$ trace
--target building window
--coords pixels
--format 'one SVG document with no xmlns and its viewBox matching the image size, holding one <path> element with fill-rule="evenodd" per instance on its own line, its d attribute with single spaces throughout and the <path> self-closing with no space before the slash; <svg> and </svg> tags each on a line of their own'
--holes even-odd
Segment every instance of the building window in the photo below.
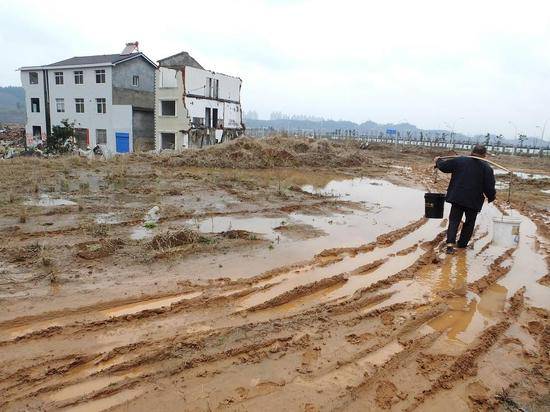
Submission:
<svg viewBox="0 0 550 412">
<path fill-rule="evenodd" d="M 32 126 L 33 133 L 33 137 L 41 137 L 41 126 Z"/>
<path fill-rule="evenodd" d="M 75 101 L 75 105 L 76 113 L 84 113 L 84 99 L 82 98 L 76 98 Z"/>
<path fill-rule="evenodd" d="M 74 76 L 75 84 L 84 84 L 83 77 L 83 71 L 74 71 Z"/>
<path fill-rule="evenodd" d="M 38 72 L 29 72 L 29 83 L 32 84 L 38 84 Z"/>
<path fill-rule="evenodd" d="M 96 98 L 97 108 L 97 113 L 106 113 L 106 99 L 104 98 Z"/>
<path fill-rule="evenodd" d="M 132 85 L 136 87 L 139 87 L 139 77 L 138 75 L 134 75 L 132 79 Z"/>
<path fill-rule="evenodd" d="M 192 125 L 197 128 L 204 126 L 204 118 L 197 117 L 193 117 L 192 120 Z"/>
<path fill-rule="evenodd" d="M 206 81 L 205 92 L 205 97 L 212 97 L 212 80 L 214 79 L 206 77 Z"/>
<path fill-rule="evenodd" d="M 175 149 L 175 133 L 161 133 L 161 148 L 162 150 L 167 149 L 171 149 L 171 150 Z"/>
<path fill-rule="evenodd" d="M 61 113 L 65 112 L 65 107 L 64 98 L 56 98 L 56 108 L 57 112 Z"/>
<path fill-rule="evenodd" d="M 176 101 L 174 100 L 162 100 L 161 103 L 161 115 L 164 116 L 176 116 Z"/>
<path fill-rule="evenodd" d="M 96 78 L 96 83 L 105 83 L 105 70 L 103 69 L 98 69 L 100 70 L 95 70 Z"/>
<path fill-rule="evenodd" d="M 206 128 L 210 128 L 212 127 L 211 120 L 211 109 L 209 108 L 205 108 L 205 124 Z"/>
<path fill-rule="evenodd" d="M 64 84 L 63 72 L 55 72 L 55 84 L 60 85 Z"/>
<path fill-rule="evenodd" d="M 107 133 L 106 129 L 96 129 L 96 144 L 99 145 L 106 145 L 107 143 Z"/>
<path fill-rule="evenodd" d="M 39 98 L 31 98 L 31 112 L 38 113 L 40 112 L 40 102 Z"/>
<path fill-rule="evenodd" d="M 212 86 L 213 90 L 212 92 L 212 96 L 214 99 L 218 99 L 219 91 L 219 80 L 217 79 L 212 79 Z"/>
<path fill-rule="evenodd" d="M 164 67 L 160 67 L 160 69 L 158 73 L 159 78 L 159 82 L 160 88 L 176 88 L 177 86 L 177 81 L 176 77 L 177 75 L 177 71 L 172 69 L 169 69 Z"/>
</svg>

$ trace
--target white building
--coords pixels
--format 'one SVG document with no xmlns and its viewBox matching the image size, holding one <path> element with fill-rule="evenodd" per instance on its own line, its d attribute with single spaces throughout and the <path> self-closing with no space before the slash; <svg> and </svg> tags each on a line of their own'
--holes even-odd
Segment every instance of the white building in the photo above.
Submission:
<svg viewBox="0 0 550 412">
<path fill-rule="evenodd" d="M 100 55 L 76 57 L 46 65 L 20 68 L 22 85 L 26 94 L 27 121 L 26 125 L 27 145 L 34 145 L 46 139 L 46 135 L 51 133 L 53 126 L 60 125 L 63 119 L 75 123 L 75 137 L 79 148 L 94 147 L 97 143 L 108 153 L 133 151 L 138 141 L 145 142 L 149 139 L 151 147 L 154 133 L 154 81 L 156 65 L 142 53 L 137 50 L 137 42 L 128 44 L 121 54 Z"/>
<path fill-rule="evenodd" d="M 240 101 L 240 94 L 242 79 L 206 70 L 186 52 L 182 52 L 158 61 L 159 67 L 156 72 L 155 87 L 155 138 L 157 150 L 170 149 L 180 150 L 191 147 L 201 147 L 237 137 L 244 131 Z"/>
</svg>

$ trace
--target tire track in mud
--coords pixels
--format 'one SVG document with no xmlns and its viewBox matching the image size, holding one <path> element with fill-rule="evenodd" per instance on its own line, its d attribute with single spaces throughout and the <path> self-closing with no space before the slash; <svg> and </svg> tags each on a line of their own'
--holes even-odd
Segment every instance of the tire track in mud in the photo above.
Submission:
<svg viewBox="0 0 550 412">
<path fill-rule="evenodd" d="M 251 310 L 252 306 L 257 308 L 253 310 L 265 309 L 296 300 L 315 292 L 333 286 L 346 283 L 347 279 L 353 276 L 359 276 L 368 274 L 388 262 L 391 256 L 404 256 L 418 249 L 418 242 L 409 247 L 399 250 L 394 253 L 387 249 L 396 242 L 425 224 L 427 219 L 421 218 L 401 228 L 380 236 L 373 242 L 358 247 L 329 249 L 318 254 L 310 261 L 303 264 L 301 268 L 307 268 L 312 273 L 307 276 L 300 272 L 299 276 L 293 273 L 298 269 L 294 264 L 291 270 L 274 270 L 269 276 L 265 274 L 261 276 L 263 280 L 276 277 L 288 276 L 279 283 L 280 294 L 271 298 L 267 297 L 264 302 L 254 303 L 245 309 Z M 379 259 L 375 259 L 354 269 L 331 276 L 327 273 L 321 281 L 317 280 L 319 276 L 314 271 L 316 267 L 327 267 L 326 259 L 331 257 L 331 264 L 337 264 L 347 255 L 353 258 L 360 254 L 368 254 L 378 248 L 385 256 Z M 440 239 L 437 235 L 435 240 L 424 242 L 424 247 L 439 243 Z M 325 281 L 325 279 L 337 277 L 346 277 L 340 281 Z M 287 289 L 286 284 L 295 287 Z M 307 280 L 315 280 L 308 284 Z M 318 264 L 320 257 L 322 263 Z M 276 302 L 281 298 L 281 303 Z"/>
<path fill-rule="evenodd" d="M 373 250 L 380 242 L 387 247 L 402 237 L 414 231 L 426 222 L 426 218 L 421 218 L 403 227 L 379 236 L 376 241 L 358 247 L 329 249 L 322 252 L 309 261 L 273 269 L 255 277 L 225 282 L 225 286 L 251 286 L 263 280 L 267 280 L 283 273 L 305 267 L 309 265 L 314 266 L 318 265 L 322 266 L 327 265 L 326 256 L 335 257 L 339 258 L 348 255 L 355 255 Z M 14 327 L 38 321 L 44 321 L 59 317 L 71 316 L 81 314 L 92 313 L 99 310 L 109 309 L 110 306 L 128 304 L 149 299 L 154 299 L 164 297 L 168 297 L 173 294 L 142 296 L 138 298 L 130 298 L 118 301 L 114 301 L 72 309 L 65 309 L 34 316 L 21 317 L 6 321 L 0 322 L 0 329 Z M 339 261 L 335 259 L 327 264 L 337 263 Z M 57 329 L 52 328 L 50 332 L 55 333 Z M 379 263 L 373 262 L 372 269 Z"/>
<path fill-rule="evenodd" d="M 116 372 L 121 368 L 123 369 L 128 367 L 127 363 L 116 367 L 112 367 L 104 372 Z M 383 312 L 383 310 L 378 310 L 369 315 L 365 316 L 365 318 L 371 316 L 376 316 Z M 406 307 L 406 305 L 397 305 L 388 309 L 389 310 L 394 310 L 399 308 Z M 158 356 L 158 354 L 148 356 L 148 358 L 156 359 Z M 140 364 L 147 363 L 147 359 L 140 359 Z M 354 308 L 357 308 L 357 301 L 353 301 Z M 343 279 L 341 275 L 335 280 L 340 281 Z M 330 313 L 331 310 L 329 306 L 325 312 Z M 298 318 L 304 315 L 304 314 L 297 315 Z M 369 303 L 369 301 L 364 301 L 365 304 Z M 315 313 L 315 310 L 312 310 L 311 312 Z M 376 298 L 375 301 L 379 301 Z M 340 303 L 340 309 L 342 306 Z"/>
<path fill-rule="evenodd" d="M 415 400 L 405 411 L 409 412 L 417 409 L 429 399 L 442 390 L 448 390 L 453 388 L 455 383 L 469 377 L 477 375 L 478 360 L 488 352 L 489 352 L 499 339 L 508 329 L 514 320 L 516 320 L 524 305 L 524 297 L 525 287 L 515 293 L 509 300 L 509 307 L 504 315 L 504 319 L 493 325 L 485 329 L 468 348 L 458 356 L 446 371 L 441 374 L 429 388 L 415 397 Z"/>
<path fill-rule="evenodd" d="M 318 291 L 329 288 L 329 287 L 342 284 L 346 282 L 347 278 L 346 274 L 340 274 L 327 278 L 326 278 L 310 284 L 299 286 L 281 294 L 260 304 L 248 308 L 246 311 L 254 312 L 259 310 L 271 308 L 285 304 L 297 299 L 311 294 Z"/>
<path fill-rule="evenodd" d="M 507 274 L 511 269 L 513 265 L 509 265 L 506 267 L 502 266 L 502 263 L 511 258 L 513 253 L 515 252 L 516 248 L 510 248 L 504 252 L 501 256 L 497 257 L 494 261 L 489 267 L 489 273 L 481 278 L 475 281 L 468 284 L 468 289 L 479 295 L 484 291 L 491 285 Z"/>
<path fill-rule="evenodd" d="M 44 396 L 64 387 L 107 376 L 122 376 L 138 369 L 143 373 L 134 377 L 124 378 L 106 387 L 84 394 L 76 399 L 68 399 L 51 405 L 57 407 L 85 405 L 91 402 L 131 390 L 150 386 L 151 382 L 171 376 L 184 374 L 189 370 L 236 358 L 244 354 L 260 361 L 263 355 L 257 355 L 257 351 L 278 352 L 301 347 L 299 343 L 294 344 L 290 335 L 280 335 L 282 331 L 301 331 L 305 326 L 333 330 L 344 330 L 359 325 L 367 320 L 381 318 L 384 314 L 413 313 L 415 308 L 427 308 L 428 312 L 419 312 L 417 319 L 410 319 L 392 331 L 391 327 L 384 328 L 377 343 L 359 350 L 357 355 L 347 359 L 339 357 L 335 360 L 340 361 L 339 369 L 384 348 L 393 341 L 398 341 L 403 348 L 382 365 L 377 367 L 375 373 L 369 376 L 368 384 L 383 384 L 388 378 L 388 371 L 394 370 L 405 361 L 412 358 L 422 349 L 429 346 L 438 334 L 427 335 L 410 341 L 398 338 L 417 329 L 424 323 L 444 312 L 446 307 L 427 302 L 421 304 L 405 302 L 382 307 L 369 312 L 357 314 L 359 310 L 384 301 L 399 292 L 377 293 L 404 279 L 413 279 L 419 268 L 433 264 L 437 258 L 436 247 L 441 241 L 440 234 L 434 239 L 421 245 L 426 251 L 408 268 L 358 291 L 345 300 L 336 302 L 320 302 L 316 306 L 281 319 L 270 319 L 264 322 L 248 323 L 243 318 L 243 324 L 224 328 L 214 327 L 211 331 L 182 335 L 156 341 L 143 340 L 130 347 L 118 347 L 106 353 L 91 355 L 92 362 L 101 364 L 110 360 L 114 361 L 120 356 L 132 352 L 133 358 L 119 363 L 115 362 L 84 379 L 55 384 L 56 375 L 63 377 L 68 372 L 81 366 L 77 364 L 58 367 L 52 375 L 44 371 L 43 379 L 49 385 L 33 395 L 23 393 L 19 400 L 10 398 L 5 405 L 10 405 L 36 395 Z M 218 341 L 225 341 L 228 336 L 246 336 L 239 344 L 231 348 L 220 350 Z M 227 302 L 231 299 L 217 301 L 214 293 L 206 300 L 197 300 L 197 306 Z M 315 283 L 307 285 L 302 291 L 304 296 L 315 291 Z M 299 293 L 287 295 L 279 301 L 297 299 Z M 344 275 L 340 274 L 326 279 L 329 283 L 332 278 L 344 282 Z M 354 397 L 362 392 L 362 387 L 351 391 Z M 141 317 L 130 317 L 126 320 L 132 324 Z M 226 284 L 234 287 L 240 284 L 233 281 Z M 285 391 L 285 385 L 281 385 L 276 391 Z M 24 390 L 26 385 L 23 380 L 19 388 Z M 81 330 L 90 334 L 94 328 Z M 251 293 L 249 288 L 239 293 Z M 278 301 L 272 301 L 268 306 L 276 305 Z M 151 318 L 161 314 L 150 313 Z M 246 342 L 255 342 L 251 345 L 242 345 Z M 323 371 L 335 370 L 333 366 Z M 264 339 L 255 339 L 251 334 Z M 349 249 L 341 253 L 349 254 Z M 189 309 L 182 307 L 182 311 Z M 279 338 L 272 337 L 279 334 Z"/>
</svg>

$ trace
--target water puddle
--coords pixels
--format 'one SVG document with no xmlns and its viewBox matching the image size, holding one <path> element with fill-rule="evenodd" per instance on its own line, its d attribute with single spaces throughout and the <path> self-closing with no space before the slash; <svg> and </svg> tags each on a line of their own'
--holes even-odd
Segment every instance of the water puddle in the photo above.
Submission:
<svg viewBox="0 0 550 412">
<path fill-rule="evenodd" d="M 536 241 L 538 237 L 536 225 L 528 218 L 514 211 L 514 217 L 521 219 L 520 230 L 520 241 L 514 253 L 510 272 L 498 282 L 509 290 L 509 296 L 525 285 L 526 289 L 525 295 L 528 300 L 530 305 L 550 310 L 550 301 L 547 287 L 538 283 L 537 280 L 547 274 L 550 268 L 547 265 L 544 255 L 537 251 Z"/>
<path fill-rule="evenodd" d="M 138 389 L 130 389 L 132 390 L 123 391 L 114 395 L 89 402 L 79 405 L 74 406 L 64 409 L 65 411 L 76 412 L 95 412 L 110 409 L 117 406 L 121 406 L 135 399 L 143 393 L 143 391 Z"/>
<path fill-rule="evenodd" d="M 157 309 L 170 306 L 174 303 L 194 298 L 200 296 L 203 292 L 199 291 L 191 293 L 169 297 L 153 299 L 145 301 L 128 304 L 101 311 L 102 314 L 109 317 L 115 317 L 138 313 L 146 310 Z"/>
<path fill-rule="evenodd" d="M 77 205 L 77 203 L 73 201 L 67 199 L 59 198 L 53 198 L 46 194 L 41 194 L 38 199 L 31 199 L 23 203 L 24 205 L 35 206 L 45 207 L 62 206 L 66 206 Z"/>
<path fill-rule="evenodd" d="M 174 296 L 153 299 L 122 305 L 99 311 L 97 313 L 101 319 L 117 317 L 141 312 L 147 310 L 163 308 L 184 300 L 188 300 L 200 296 L 203 292 L 199 291 L 197 292 L 187 293 Z M 45 320 L 6 329 L 0 333 L 0 339 L 14 339 L 18 337 L 26 335 L 30 333 L 47 329 L 51 327 L 59 326 L 63 327 L 69 325 L 77 320 L 81 320 L 80 316 L 77 315 Z M 95 317 L 92 314 L 91 318 Z"/>
<path fill-rule="evenodd" d="M 242 299 L 239 306 L 244 309 L 257 305 L 300 286 L 343 273 L 351 272 L 362 266 L 387 257 L 392 257 L 379 267 L 364 275 L 360 274 L 351 276 L 345 284 L 338 285 L 323 296 L 325 301 L 351 295 L 357 290 L 389 276 L 411 265 L 423 252 L 419 247 L 412 252 L 401 256 L 391 256 L 400 251 L 416 244 L 421 241 L 430 240 L 441 230 L 438 222 L 431 220 L 412 233 L 407 234 L 390 246 L 377 248 L 371 251 L 354 255 L 346 255 L 340 260 L 336 260 L 332 263 L 327 265 L 320 265 L 312 264 L 285 272 L 271 279 L 261 282 L 258 286 L 273 284 L 271 288 L 253 294 Z M 314 303 L 311 299 L 306 299 L 307 302 Z"/>
<path fill-rule="evenodd" d="M 185 220 L 183 223 L 201 232 L 210 233 L 217 233 L 232 230 L 244 230 L 250 232 L 261 234 L 265 237 L 273 240 L 277 239 L 278 235 L 274 229 L 284 223 L 285 219 L 280 217 L 273 218 L 267 217 L 227 216 L 215 216 L 208 218 L 199 220 L 195 219 Z"/>
<path fill-rule="evenodd" d="M 446 335 L 449 340 L 466 344 L 471 343 L 483 330 L 497 322 L 505 307 L 507 293 L 507 289 L 497 284 L 491 286 L 479 297 L 469 292 L 463 297 L 457 297 L 445 300 L 451 309 L 441 316 L 428 323 L 434 330 L 446 332 Z"/>
<path fill-rule="evenodd" d="M 50 399 L 56 402 L 63 401 L 74 398 L 79 398 L 105 388 L 110 385 L 120 382 L 126 379 L 135 378 L 143 374 L 143 370 L 136 369 L 132 371 L 121 374 L 112 374 L 108 376 L 99 377 L 91 379 L 78 383 L 70 385 L 56 391 L 50 395 Z"/>
<path fill-rule="evenodd" d="M 537 173 L 531 173 L 519 171 L 514 171 L 516 172 L 512 172 L 515 176 L 521 179 L 528 180 L 537 180 L 550 179 L 550 175 L 541 174 Z M 495 176 L 505 176 L 509 173 L 505 171 L 500 169 L 495 169 L 494 172 Z"/>
<path fill-rule="evenodd" d="M 109 213 L 105 213 L 97 214 L 95 218 L 95 222 L 98 224 L 116 224 L 121 222 L 121 221 L 120 217 L 115 213 L 111 212 Z"/>
<path fill-rule="evenodd" d="M 546 194 L 550 194 L 550 189 L 546 189 L 548 190 L 541 190 L 541 192 Z"/>
<path fill-rule="evenodd" d="M 182 274 L 193 274 L 200 271 L 202 279 L 219 278 L 219 265 L 223 264 L 224 276 L 231 278 L 244 278 L 295 262 L 310 260 L 314 254 L 326 249 L 342 247 L 354 247 L 373 242 L 379 235 L 406 225 L 424 215 L 424 200 L 422 191 L 396 185 L 382 180 L 365 178 L 343 180 L 333 180 L 323 185 L 304 185 L 301 189 L 313 193 L 329 193 L 341 199 L 356 202 L 348 207 L 343 206 L 341 211 L 324 212 L 320 210 L 291 212 L 280 217 L 270 216 L 245 216 L 217 217 L 196 221 L 182 221 L 182 223 L 197 225 L 201 231 L 212 232 L 224 231 L 230 228 L 247 230 L 256 233 L 260 233 L 273 242 L 265 250 L 257 249 L 253 253 L 231 254 L 217 256 L 206 268 L 203 263 L 188 262 L 176 265 Z M 274 231 L 283 222 L 290 224 L 296 223 L 310 226 L 323 235 L 296 240 Z M 439 221 L 428 224 L 432 232 L 439 228 Z M 403 213 L 403 204 L 407 204 L 407 212 Z M 313 281 L 325 276 L 321 274 L 316 278 L 312 276 Z M 364 205 L 359 210 L 356 203 Z"/>
<path fill-rule="evenodd" d="M 147 238 L 152 237 L 153 233 L 153 229 L 156 227 L 160 217 L 159 213 L 161 209 L 157 206 L 153 206 L 147 213 L 144 217 L 143 221 L 144 221 L 143 225 L 138 227 L 134 228 L 130 236 L 132 240 L 141 240 Z"/>
<path fill-rule="evenodd" d="M 390 360 L 394 355 L 402 351 L 404 348 L 398 341 L 393 341 L 381 348 L 369 354 L 361 359 L 357 362 L 360 367 L 365 367 L 369 364 L 371 365 L 380 366 L 384 364 Z"/>
<path fill-rule="evenodd" d="M 37 331 L 46 329 L 51 327 L 63 325 L 61 321 L 57 322 L 57 321 L 48 320 L 46 321 L 36 322 L 36 323 L 24 325 L 19 326 L 6 329 L 2 334 L 12 339 Z"/>
<path fill-rule="evenodd" d="M 326 302 L 330 300 L 329 297 L 332 293 L 341 287 L 341 284 L 337 284 L 311 293 L 297 298 L 287 303 L 263 310 L 262 311 L 262 316 L 266 316 L 270 317 L 277 314 L 287 314 L 290 312 L 294 312 L 302 310 L 307 307 L 316 305 L 322 302 Z M 263 298 L 252 299 L 248 301 L 245 308 L 251 307 L 264 302 L 266 300 L 264 296 Z"/>
<path fill-rule="evenodd" d="M 537 174 L 522 172 L 514 172 L 514 175 L 520 178 L 520 179 L 529 180 L 537 180 L 550 179 L 550 175 Z"/>
</svg>

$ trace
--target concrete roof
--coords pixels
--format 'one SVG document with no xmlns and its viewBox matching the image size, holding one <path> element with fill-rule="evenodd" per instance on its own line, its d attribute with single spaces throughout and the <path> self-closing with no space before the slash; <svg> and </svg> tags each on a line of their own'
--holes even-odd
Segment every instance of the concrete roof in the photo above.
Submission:
<svg viewBox="0 0 550 412">
<path fill-rule="evenodd" d="M 190 56 L 188 52 L 182 51 L 182 52 L 172 55 L 162 59 L 158 60 L 159 66 L 163 67 L 174 68 L 179 68 L 187 66 L 193 67 L 199 69 L 204 69 L 194 58 Z"/>
</svg>

